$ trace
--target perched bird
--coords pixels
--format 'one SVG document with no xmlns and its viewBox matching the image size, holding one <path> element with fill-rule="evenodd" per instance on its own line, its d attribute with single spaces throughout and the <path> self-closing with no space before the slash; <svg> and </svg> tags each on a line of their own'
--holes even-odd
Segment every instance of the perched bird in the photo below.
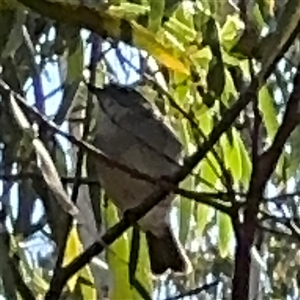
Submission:
<svg viewBox="0 0 300 300">
<path fill-rule="evenodd" d="M 164 176 L 170 176 L 178 170 L 183 148 L 171 128 L 166 123 L 157 108 L 148 102 L 141 94 L 130 88 L 110 84 L 102 89 L 92 88 L 92 92 L 96 95 L 99 103 L 100 111 L 94 145 L 109 157 L 114 160 L 155 178 L 160 178 Z M 145 232 L 148 245 L 151 269 L 154 274 L 162 274 L 168 269 L 181 273 L 186 272 L 190 264 L 181 245 L 174 236 L 170 228 L 169 213 L 174 195 L 169 195 L 164 199 L 142 218 L 138 222 L 139 227 Z M 121 213 L 138 205 L 155 190 L 158 186 L 140 179 L 134 178 L 127 173 L 116 168 L 110 167 L 101 161 L 97 161 L 97 169 L 101 184 L 107 194 L 119 209 Z"/>
</svg>

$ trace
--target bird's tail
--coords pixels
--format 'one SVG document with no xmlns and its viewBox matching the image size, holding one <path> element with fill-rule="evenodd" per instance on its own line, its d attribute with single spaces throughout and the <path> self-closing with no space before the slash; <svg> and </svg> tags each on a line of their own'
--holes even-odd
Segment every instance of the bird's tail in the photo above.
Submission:
<svg viewBox="0 0 300 300">
<path fill-rule="evenodd" d="M 189 273 L 191 268 L 191 264 L 185 253 L 185 252 L 180 243 L 176 239 L 168 226 L 167 226 L 163 235 L 159 237 L 150 232 L 146 232 L 146 236 L 148 247 L 151 268 L 153 273 L 158 275 L 163 273 L 169 269 L 177 273 Z"/>
</svg>

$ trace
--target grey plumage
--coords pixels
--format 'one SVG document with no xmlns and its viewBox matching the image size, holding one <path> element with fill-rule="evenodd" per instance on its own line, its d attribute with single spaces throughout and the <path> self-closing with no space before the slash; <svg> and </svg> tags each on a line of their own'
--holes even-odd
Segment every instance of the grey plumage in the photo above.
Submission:
<svg viewBox="0 0 300 300">
<path fill-rule="evenodd" d="M 119 162 L 155 178 L 159 178 L 163 176 L 170 176 L 178 170 L 182 151 L 182 147 L 171 128 L 166 124 L 158 110 L 147 101 L 137 92 L 132 89 L 119 87 L 111 84 L 102 89 L 93 89 L 98 99 L 100 110 L 98 121 L 98 128 L 94 144 L 98 148 L 111 158 Z M 152 271 L 156 274 L 161 274 L 169 268 L 177 272 L 185 272 L 188 262 L 182 248 L 171 232 L 169 225 L 169 213 L 174 195 L 169 195 L 142 218 L 138 223 L 140 227 L 146 234 Z M 109 196 L 114 202 L 122 213 L 131 208 L 135 207 L 148 196 L 158 187 L 148 182 L 134 178 L 119 169 L 110 167 L 98 160 L 98 172 L 101 183 Z"/>
</svg>

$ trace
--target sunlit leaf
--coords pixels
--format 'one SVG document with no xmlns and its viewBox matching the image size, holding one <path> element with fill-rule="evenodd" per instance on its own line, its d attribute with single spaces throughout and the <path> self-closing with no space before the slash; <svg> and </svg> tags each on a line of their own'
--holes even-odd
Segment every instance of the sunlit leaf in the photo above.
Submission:
<svg viewBox="0 0 300 300">
<path fill-rule="evenodd" d="M 184 24 L 188 27 L 192 29 L 194 29 L 194 20 L 193 7 L 190 1 L 179 1 L 177 2 L 182 2 L 178 6 L 174 13 L 174 17 Z M 166 1 L 169 2 L 170 0 Z"/>
<path fill-rule="evenodd" d="M 229 141 L 227 136 L 223 135 L 221 138 L 221 143 L 224 155 L 225 166 L 231 173 L 235 182 L 237 182 L 241 179 L 242 175 L 242 166 L 240 149 L 239 136 L 236 130 L 232 130 L 232 143 Z"/>
<path fill-rule="evenodd" d="M 274 103 L 274 100 L 266 86 L 264 86 L 260 89 L 259 94 L 259 108 L 262 114 L 262 118 L 265 125 L 270 142 L 272 142 L 275 135 L 278 129 L 279 125 L 279 123 L 277 119 L 277 114 Z"/>
<path fill-rule="evenodd" d="M 212 58 L 212 54 L 211 49 L 207 46 L 203 48 L 202 49 L 190 54 L 191 58 L 191 59 L 194 63 L 198 73 L 201 74 L 206 74 L 209 68 L 209 64 Z"/>
<path fill-rule="evenodd" d="M 187 74 L 189 74 L 188 66 L 182 63 L 182 61 L 174 56 L 171 52 L 156 40 L 155 35 L 150 32 L 142 26 L 136 23 L 137 22 L 132 22 L 133 29 L 134 35 L 134 41 L 137 46 L 148 51 L 150 53 L 160 62 L 165 65 L 169 68 L 173 70 Z"/>
<path fill-rule="evenodd" d="M 67 241 L 65 251 L 63 262 L 63 266 L 67 265 L 68 264 L 80 254 L 82 250 L 82 246 L 80 242 L 78 234 L 77 229 L 73 226 L 70 231 Z M 76 285 L 78 279 L 79 273 L 75 273 L 68 281 L 68 286 L 71 292 L 72 291 L 73 291 Z"/>
<path fill-rule="evenodd" d="M 83 297 L 83 299 L 96 299 L 97 297 L 97 291 L 96 291 L 94 282 L 92 274 L 90 268 L 86 267 L 79 271 L 79 276 L 84 279 L 91 284 L 81 283 L 80 285 L 81 293 Z"/>
<path fill-rule="evenodd" d="M 128 234 L 124 233 L 121 237 L 112 244 L 107 251 L 107 258 L 109 266 L 112 276 L 112 288 L 110 292 L 110 300 L 129 299 L 133 299 L 132 290 L 130 286 L 128 273 L 129 245 L 129 241 Z M 106 210 L 106 215 L 107 225 L 110 226 L 114 225 L 118 220 L 118 216 L 116 207 L 109 201 Z"/>
<path fill-rule="evenodd" d="M 232 16 L 228 15 L 226 21 L 221 30 L 221 42 L 225 49 L 229 50 L 231 49 L 233 45 L 235 45 L 238 40 L 240 35 L 244 28 L 244 24 L 243 23 L 237 15 Z"/>
<path fill-rule="evenodd" d="M 242 174 L 241 181 L 243 184 L 245 189 L 247 189 L 249 185 L 251 173 L 252 171 L 252 166 L 248 151 L 246 149 L 244 142 L 240 139 L 238 137 L 237 141 L 239 144 L 240 154 L 241 162 L 241 166 Z"/>
<path fill-rule="evenodd" d="M 176 36 L 179 41 L 183 43 L 191 42 L 195 39 L 196 35 L 196 33 L 194 29 L 189 27 L 175 18 L 171 18 L 168 22 L 165 23 L 165 28 L 171 33 L 175 36 Z"/>
<path fill-rule="evenodd" d="M 138 255 L 137 268 L 135 274 L 135 278 L 139 280 L 139 282 L 143 288 L 146 293 L 151 296 L 153 291 L 153 284 L 151 276 L 150 266 L 147 243 L 145 235 L 143 232 L 140 232 L 139 256 Z M 132 299 L 143 299 L 141 294 L 134 288 L 132 286 Z M 128 235 L 130 240 L 132 239 L 132 235 L 130 230 L 130 232 Z"/>
<path fill-rule="evenodd" d="M 150 10 L 148 5 L 143 5 L 132 3 L 126 2 L 124 2 L 117 6 L 113 5 L 111 5 L 108 10 L 108 11 L 110 14 L 119 18 L 123 17 L 126 18 L 130 19 L 138 17 L 138 16 L 146 14 Z"/>
<path fill-rule="evenodd" d="M 222 102 L 226 105 L 228 105 L 228 100 L 229 102 L 232 98 L 237 96 L 237 92 L 231 75 L 229 71 L 227 70 L 225 70 L 225 84 L 223 92 L 221 96 L 221 98 Z"/>
<path fill-rule="evenodd" d="M 198 118 L 200 126 L 201 131 L 207 136 L 211 131 L 213 127 L 213 121 L 212 116 L 209 110 L 207 110 L 207 111 L 201 114 L 199 114 Z"/>
<path fill-rule="evenodd" d="M 266 23 L 264 21 L 263 16 L 259 8 L 259 4 L 255 4 L 254 6 L 253 13 L 254 18 L 256 26 L 257 26 L 260 31 L 265 27 Z M 270 3 L 271 1 L 273 0 L 270 0 Z M 269 0 L 266 0 L 268 1 L 269 1 Z"/>
</svg>

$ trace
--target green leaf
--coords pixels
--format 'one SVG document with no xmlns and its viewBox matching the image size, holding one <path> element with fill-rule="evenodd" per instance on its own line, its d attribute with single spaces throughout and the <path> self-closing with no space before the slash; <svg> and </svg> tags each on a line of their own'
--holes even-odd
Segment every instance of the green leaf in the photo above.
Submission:
<svg viewBox="0 0 300 300">
<path fill-rule="evenodd" d="M 146 238 L 144 233 L 140 231 L 140 238 L 139 249 L 137 267 L 135 273 L 135 277 L 146 291 L 148 295 L 151 295 L 153 291 L 153 285 L 151 277 L 150 265 L 148 252 L 148 248 Z M 133 297 L 132 299 L 142 300 L 143 298 L 139 292 L 135 289 L 133 289 L 132 292 Z M 132 238 L 132 230 L 130 230 L 128 235 L 131 242 Z"/>
<path fill-rule="evenodd" d="M 238 138 L 237 141 L 239 144 L 240 153 L 241 163 L 242 174 L 241 181 L 244 186 L 244 189 L 247 190 L 249 185 L 252 169 L 252 164 L 250 159 L 249 154 L 245 146 L 243 140 L 242 142 L 241 138 Z"/>
<path fill-rule="evenodd" d="M 63 266 L 67 265 L 77 257 L 79 256 L 83 249 L 82 245 L 79 238 L 77 230 L 75 226 L 73 226 L 70 232 L 67 240 L 65 252 L 63 262 Z M 71 292 L 72 291 L 73 291 L 77 282 L 79 276 L 82 271 L 79 271 L 71 277 L 68 281 L 68 286 Z M 87 278 L 93 282 L 93 279 L 91 275 Z M 89 269 L 89 267 L 85 265 L 85 268 Z M 87 271 L 88 274 L 91 271 Z"/>
<path fill-rule="evenodd" d="M 188 44 L 191 42 L 193 42 L 196 37 L 197 33 L 194 28 L 194 17 L 191 11 L 192 10 L 190 10 L 186 8 L 186 4 L 185 2 L 181 2 L 178 6 L 173 15 L 167 22 L 165 22 L 164 26 L 170 33 L 176 37 L 179 42 L 184 44 Z"/>
<path fill-rule="evenodd" d="M 192 42 L 195 38 L 197 33 L 196 32 L 193 27 L 193 26 L 190 27 L 188 23 L 188 25 L 173 17 L 171 17 L 168 22 L 165 23 L 164 26 L 167 30 L 177 38 L 179 42 L 183 43 L 187 43 Z"/>
<path fill-rule="evenodd" d="M 24 39 L 23 36 L 23 32 L 22 27 L 26 20 L 26 15 L 23 9 L 19 9 L 14 11 L 10 10 L 5 10 L 0 12 L 1 23 L 6 25 L 1 27 L 0 32 L 0 42 L 1 40 L 0 48 L 0 55 L 4 58 L 10 57 L 14 57 L 16 52 L 22 44 Z"/>
<path fill-rule="evenodd" d="M 178 6 L 174 13 L 175 18 L 188 27 L 192 29 L 194 29 L 194 16 L 193 11 L 194 10 L 190 9 L 190 3 L 187 3 L 183 1 L 182 0 L 179 6 L 178 4 Z M 167 0 L 169 1 L 171 0 Z"/>
<path fill-rule="evenodd" d="M 183 119 L 179 125 L 179 133 L 181 140 L 183 143 L 185 147 L 183 148 L 185 149 L 187 154 L 191 154 L 195 149 L 195 145 L 192 143 L 189 132 L 189 124 L 188 120 L 184 119 Z"/>
<path fill-rule="evenodd" d="M 157 40 L 155 35 L 145 28 L 132 20 L 131 24 L 133 28 L 134 38 L 134 42 L 136 46 L 141 48 L 147 51 L 153 55 L 157 60 L 172 70 L 180 72 L 186 74 L 190 73 L 188 65 L 186 66 L 187 61 L 183 62 L 178 58 L 174 56 L 171 49 L 169 49 Z M 182 57 L 185 53 L 181 53 Z"/>
<path fill-rule="evenodd" d="M 230 142 L 227 135 L 223 135 L 221 138 L 221 143 L 224 155 L 224 159 L 226 168 L 230 171 L 233 177 L 235 183 L 238 183 L 239 181 L 242 177 L 242 166 L 240 148 L 240 144 L 238 139 L 240 138 L 238 132 L 237 134 L 236 130 L 232 130 L 232 145 Z"/>
<path fill-rule="evenodd" d="M 217 184 L 219 180 L 218 174 L 216 172 L 220 173 L 219 167 L 215 159 L 210 152 L 207 157 L 200 163 L 199 169 L 201 170 L 200 175 L 205 181 L 209 183 L 209 185 L 202 182 L 199 185 L 199 189 L 204 192 L 215 192 L 214 188 Z M 215 211 L 212 207 L 202 204 L 198 204 L 197 209 L 197 234 L 200 236 L 208 223 L 211 215 Z"/>
<path fill-rule="evenodd" d="M 150 9 L 148 5 L 143 5 L 132 3 L 126 2 L 124 2 L 117 6 L 113 5 L 109 6 L 108 12 L 113 16 L 120 18 L 125 18 L 129 20 L 136 19 L 139 15 L 144 15 L 150 11 L 150 15 L 151 13 L 151 7 Z M 164 2 L 162 1 L 156 1 L 159 2 Z"/>
<path fill-rule="evenodd" d="M 129 250 L 129 238 L 127 233 L 123 233 L 121 237 L 114 242 L 109 248 L 107 252 L 107 259 L 112 276 L 113 286 L 111 290 L 109 299 L 113 300 L 126 299 L 133 299 L 132 291 L 129 282 L 128 268 Z M 119 220 L 116 207 L 109 200 L 105 211 L 106 213 L 107 226 L 109 227 L 112 226 Z"/>
<path fill-rule="evenodd" d="M 210 153 L 209 152 L 207 156 L 205 159 L 204 158 L 200 164 L 201 176 L 209 185 L 205 183 L 201 183 L 201 190 L 212 191 L 216 185 L 219 179 L 220 173 L 220 168 L 214 156 Z"/>
<path fill-rule="evenodd" d="M 230 73 L 226 68 L 225 71 L 225 84 L 223 92 L 221 96 L 221 99 L 224 105 L 228 106 L 228 103 L 232 98 L 237 96 L 237 92 L 235 87 L 233 79 Z"/>
<path fill-rule="evenodd" d="M 219 251 L 222 258 L 224 258 L 228 256 L 230 249 L 231 244 L 233 237 L 233 230 L 231 220 L 229 216 L 219 211 L 217 211 L 218 232 L 218 241 Z"/>
<path fill-rule="evenodd" d="M 286 184 L 287 180 L 288 173 L 288 169 L 287 167 L 289 162 L 290 165 L 290 160 L 287 159 L 287 154 L 283 151 L 278 160 L 275 170 L 276 174 L 279 175 L 282 182 Z"/>
<path fill-rule="evenodd" d="M 269 18 L 274 16 L 275 2 L 277 1 L 273 0 L 259 0 L 256 5 L 261 15 L 263 22 L 266 21 L 266 24 L 269 20 Z"/>
<path fill-rule="evenodd" d="M 209 64 L 212 59 L 212 54 L 211 49 L 207 46 L 200 50 L 196 50 L 195 52 L 190 54 L 191 56 L 192 61 L 194 62 L 198 72 L 201 74 L 204 71 L 202 70 L 208 71 L 209 67 Z"/>
<path fill-rule="evenodd" d="M 183 197 L 180 197 L 178 208 L 179 210 L 179 239 L 184 246 L 186 242 L 190 231 L 191 224 L 192 218 L 191 220 L 192 213 L 194 209 L 194 204 L 195 202 L 190 199 L 187 199 Z M 195 179 L 194 176 L 189 176 L 183 181 L 182 185 L 184 189 L 189 190 L 194 190 L 195 183 Z"/>
<path fill-rule="evenodd" d="M 210 63 L 209 70 L 207 76 L 207 80 L 208 90 L 213 93 L 212 94 L 213 98 L 218 98 L 222 93 L 224 89 L 225 83 L 225 77 L 224 66 L 222 60 L 218 60 L 212 59 Z"/>
<path fill-rule="evenodd" d="M 82 293 L 83 299 L 97 299 L 97 292 L 94 286 L 95 286 L 93 277 L 90 268 L 86 266 L 86 267 L 79 271 L 81 272 L 79 272 L 81 279 L 82 277 L 85 281 L 89 283 L 89 284 L 84 283 L 80 283 L 81 295 Z"/>
<path fill-rule="evenodd" d="M 277 114 L 274 103 L 274 100 L 266 86 L 264 86 L 260 89 L 258 97 L 259 101 L 259 110 L 260 110 L 262 114 L 262 118 L 265 125 L 270 142 L 272 142 L 275 135 L 279 127 L 279 123 L 277 119 Z"/>
<path fill-rule="evenodd" d="M 262 14 L 258 3 L 257 2 L 254 6 L 253 11 L 253 16 L 255 21 L 256 21 L 255 23 L 259 30 L 260 31 L 266 26 L 266 22 L 265 24 L 263 16 Z"/>
<path fill-rule="evenodd" d="M 210 46 L 211 49 L 214 57 L 219 60 L 221 57 L 220 43 L 219 38 L 219 34 L 218 27 L 215 21 L 212 17 L 209 17 L 207 22 L 203 25 L 203 43 L 202 41 L 203 46 Z"/>
<path fill-rule="evenodd" d="M 209 135 L 213 127 L 213 120 L 209 108 L 207 111 L 201 114 L 199 114 L 198 118 L 200 126 L 201 131 L 207 136 Z"/>
<path fill-rule="evenodd" d="M 163 0 L 158 1 L 156 0 L 150 0 L 150 11 L 149 16 L 148 29 L 153 32 L 155 32 L 159 30 L 161 25 L 161 22 L 163 17 L 165 5 L 165 1 Z"/>
<path fill-rule="evenodd" d="M 236 44 L 244 28 L 244 24 L 243 23 L 237 15 L 228 15 L 226 21 L 221 30 L 221 42 L 225 49 L 228 51 Z"/>
<path fill-rule="evenodd" d="M 81 79 L 83 75 L 83 70 L 84 60 L 83 53 L 84 55 L 83 43 L 79 32 L 77 33 L 79 34 L 68 41 L 69 47 L 68 46 L 67 71 L 67 77 L 66 79 L 67 83 L 73 83 L 73 82 Z"/>
</svg>

